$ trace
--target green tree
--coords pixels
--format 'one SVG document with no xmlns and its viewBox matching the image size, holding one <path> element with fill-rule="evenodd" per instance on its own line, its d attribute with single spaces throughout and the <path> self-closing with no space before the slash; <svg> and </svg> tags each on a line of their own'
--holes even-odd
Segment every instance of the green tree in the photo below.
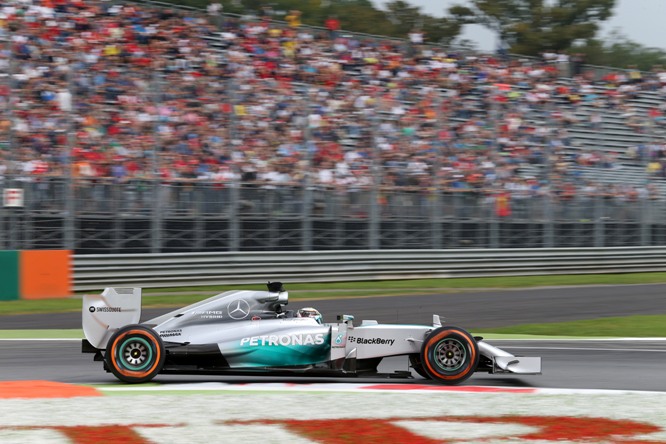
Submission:
<svg viewBox="0 0 666 444">
<path fill-rule="evenodd" d="M 327 12 L 326 18 L 329 15 L 336 15 L 340 22 L 342 29 L 349 31 L 357 32 L 376 35 L 395 36 L 393 26 L 384 12 L 362 4 L 333 4 Z M 325 16 L 319 21 L 306 21 L 306 23 L 321 26 L 324 24 Z"/>
<path fill-rule="evenodd" d="M 482 25 L 497 33 L 498 38 L 509 45 L 511 52 L 526 55 L 536 55 L 545 50 L 565 50 L 571 47 L 574 42 L 594 38 L 601 22 L 607 20 L 612 14 L 616 0 L 468 0 L 469 6 L 455 5 L 448 10 L 453 20 L 459 23 L 473 23 Z"/>
<path fill-rule="evenodd" d="M 449 44 L 458 37 L 462 30 L 463 24 L 457 21 L 446 18 L 436 18 L 428 16 L 425 16 L 423 22 L 423 29 L 425 33 L 426 41 L 430 43 L 435 43 L 447 45 Z"/>
<path fill-rule="evenodd" d="M 392 23 L 395 33 L 399 34 L 406 35 L 414 28 L 421 28 L 423 24 L 423 18 L 419 7 L 413 6 L 406 2 L 401 0 L 394 0 L 386 4 L 386 15 L 389 21 Z"/>
<path fill-rule="evenodd" d="M 463 25 L 453 18 L 438 18 L 422 13 L 419 7 L 410 4 L 402 0 L 393 0 L 385 5 L 386 10 L 385 13 L 393 28 L 389 35 L 404 37 L 408 35 L 410 31 L 417 29 L 423 31 L 428 42 L 437 43 L 448 44 L 459 35 Z"/>
<path fill-rule="evenodd" d="M 625 69 L 633 65 L 643 71 L 648 71 L 657 65 L 666 66 L 666 51 L 658 48 L 653 48 L 644 46 L 629 39 L 617 30 L 616 30 L 612 32 L 607 40 L 603 42 L 596 39 L 591 39 L 584 45 L 576 48 L 576 52 L 584 53 L 586 57 L 586 63 L 602 66 L 610 66 Z"/>
</svg>

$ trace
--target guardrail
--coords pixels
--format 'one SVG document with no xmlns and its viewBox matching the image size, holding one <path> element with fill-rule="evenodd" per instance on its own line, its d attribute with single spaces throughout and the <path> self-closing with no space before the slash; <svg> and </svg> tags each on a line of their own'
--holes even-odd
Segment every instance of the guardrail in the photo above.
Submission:
<svg viewBox="0 0 666 444">
<path fill-rule="evenodd" d="M 522 249 L 428 250 L 375 250 L 367 251 L 212 253 L 111 255 L 75 255 L 74 260 L 74 291 L 98 290 L 108 286 L 140 286 L 145 288 L 256 283 L 272 280 L 300 282 L 336 282 L 358 280 L 376 280 L 537 275 L 615 273 L 666 271 L 666 247 L 653 247 Z"/>
</svg>

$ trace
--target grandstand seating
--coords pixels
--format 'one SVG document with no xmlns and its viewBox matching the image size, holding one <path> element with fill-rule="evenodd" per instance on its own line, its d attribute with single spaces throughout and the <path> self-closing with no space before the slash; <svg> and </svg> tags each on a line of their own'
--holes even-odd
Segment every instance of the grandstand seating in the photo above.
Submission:
<svg viewBox="0 0 666 444">
<path fill-rule="evenodd" d="M 509 106 L 508 112 L 519 110 L 526 127 L 545 127 L 552 132 L 563 126 L 552 117 L 555 111 L 573 116 L 575 121 L 566 125 L 567 142 L 558 152 L 559 159 L 568 165 L 561 175 L 566 180 L 581 184 L 585 182 L 608 183 L 620 183 L 638 188 L 651 184 L 658 190 L 660 196 L 666 197 L 666 181 L 660 176 L 648 177 L 646 170 L 647 157 L 635 155 L 644 152 L 647 144 L 663 145 L 665 138 L 664 128 L 652 124 L 648 116 L 649 109 L 661 107 L 665 100 L 658 91 L 640 90 L 631 96 L 620 100 L 634 111 L 636 126 L 626 116 L 627 111 L 617 107 L 597 106 L 583 101 L 573 105 L 567 98 L 551 93 L 548 106 L 526 107 L 524 103 Z M 378 122 L 360 112 L 354 115 L 346 115 L 341 123 L 345 128 L 339 128 L 339 142 L 345 152 L 367 149 L 367 140 L 377 140 L 377 127 L 383 122 L 404 123 L 403 114 L 394 114 L 385 110 L 378 113 Z M 463 125 L 472 117 L 481 117 L 494 132 L 485 141 L 491 145 L 501 122 L 492 120 L 485 108 L 491 89 L 486 89 L 478 93 L 466 94 L 464 98 L 469 114 L 460 117 L 454 110 L 446 116 L 433 119 L 438 123 Z M 247 32 L 247 23 L 232 21 L 230 28 L 220 33 L 202 25 L 199 37 L 209 51 L 227 59 L 233 52 L 253 56 L 247 45 L 229 42 L 225 32 Z M 452 89 L 424 79 L 423 83 L 415 82 L 402 87 L 405 93 L 396 95 L 406 109 L 416 109 L 422 87 L 439 86 L 432 89 L 444 100 L 451 95 Z M 545 163 L 537 164 L 526 158 L 518 158 L 516 172 L 523 177 L 533 176 L 549 182 L 552 166 Z M 311 110 L 319 104 L 309 101 L 312 87 L 302 77 L 292 81 L 291 93 L 298 102 L 307 104 L 304 110 Z M 420 111 L 416 134 L 409 137 L 395 136 L 396 143 L 403 143 L 407 140 L 420 141 L 429 146 L 436 145 L 436 136 L 426 130 L 421 136 L 418 130 L 431 128 L 423 123 L 428 118 Z M 578 161 L 581 156 L 592 151 L 610 159 L 606 166 L 585 166 Z M 110 116 L 126 111 L 118 103 L 119 94 L 111 92 L 105 98 L 106 103 L 102 111 Z M 575 88 L 578 80 L 562 76 L 555 78 L 552 84 Z M 600 81 L 592 85 L 597 96 L 603 98 L 610 88 Z M 532 85 L 515 82 L 510 88 L 522 95 L 531 89 Z M 590 127 L 590 114 L 598 112 L 602 121 L 600 129 Z M 322 57 L 335 55 L 328 45 L 312 44 L 313 50 L 323 50 Z M 227 99 L 234 92 L 224 91 L 210 97 L 214 100 Z M 259 101 L 278 93 L 269 87 L 259 95 Z M 345 73 L 360 78 L 367 76 L 360 67 Z M 465 55 L 450 55 L 454 61 L 462 62 Z M 242 145 L 249 139 L 248 132 L 243 129 L 245 138 L 239 141 Z M 518 129 L 517 137 L 526 137 L 528 133 Z M 183 66 L 194 69 L 198 67 L 188 61 Z M 236 124 L 231 116 L 224 124 Z M 374 79 L 366 84 L 377 86 L 378 82 Z M 530 142 L 529 146 L 537 146 L 540 142 Z M 177 89 L 178 85 L 170 84 L 169 88 Z M 407 160 L 402 160 L 400 166 L 406 166 Z M 167 51 L 162 55 L 167 58 L 171 52 Z M 182 152 L 191 152 L 186 145 Z M 203 163 L 203 159 L 194 159 L 194 162 Z M 533 61 L 535 67 L 543 61 Z M 183 17 L 196 13 L 186 12 Z M 334 118 L 341 117 L 332 112 Z M 293 121 L 289 128 L 295 128 Z M 147 79 L 152 77 L 144 72 Z"/>
</svg>

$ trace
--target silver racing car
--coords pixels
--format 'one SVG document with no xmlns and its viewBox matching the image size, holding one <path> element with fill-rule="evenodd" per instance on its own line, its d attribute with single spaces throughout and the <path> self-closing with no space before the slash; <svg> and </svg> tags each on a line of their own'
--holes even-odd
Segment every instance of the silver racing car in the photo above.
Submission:
<svg viewBox="0 0 666 444">
<path fill-rule="evenodd" d="M 411 378 L 411 371 L 406 370 L 388 374 L 378 373 L 377 368 L 383 357 L 405 356 L 415 372 L 423 377 L 448 385 L 459 384 L 476 372 L 524 374 L 539 374 L 541 370 L 541 357 L 517 357 L 494 346 L 458 327 L 442 326 L 438 316 L 433 314 L 432 325 L 395 325 L 366 320 L 355 326 L 351 315 L 340 315 L 336 323 L 324 323 L 318 311 L 312 308 L 295 311 L 287 310 L 288 296 L 281 282 L 271 282 L 267 291 L 229 291 L 141 323 L 141 288 L 106 288 L 101 295 L 86 295 L 83 299 L 83 353 L 95 353 L 95 361 L 104 361 L 104 368 L 123 382 L 136 383 L 149 381 L 158 374 L 226 374 L 344 376 Z"/>
</svg>

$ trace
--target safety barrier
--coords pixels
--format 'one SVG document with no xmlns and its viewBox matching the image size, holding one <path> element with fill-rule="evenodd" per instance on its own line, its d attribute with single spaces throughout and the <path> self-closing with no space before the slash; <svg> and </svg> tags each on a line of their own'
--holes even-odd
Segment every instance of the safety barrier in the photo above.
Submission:
<svg viewBox="0 0 666 444">
<path fill-rule="evenodd" d="M 71 262 L 72 252 L 68 250 L 0 250 L 0 301 L 23 299 L 44 299 L 69 297 L 72 290 L 72 269 Z"/>
<path fill-rule="evenodd" d="M 98 290 L 106 286 L 139 286 L 147 288 L 256 283 L 272 280 L 299 282 L 338 282 L 342 281 L 504 276 L 609 273 L 666 271 L 666 247 L 620 247 L 614 248 L 502 249 L 450 250 L 375 250 L 367 251 L 208 253 L 109 255 L 74 255 L 74 287 L 76 291 Z"/>
</svg>

